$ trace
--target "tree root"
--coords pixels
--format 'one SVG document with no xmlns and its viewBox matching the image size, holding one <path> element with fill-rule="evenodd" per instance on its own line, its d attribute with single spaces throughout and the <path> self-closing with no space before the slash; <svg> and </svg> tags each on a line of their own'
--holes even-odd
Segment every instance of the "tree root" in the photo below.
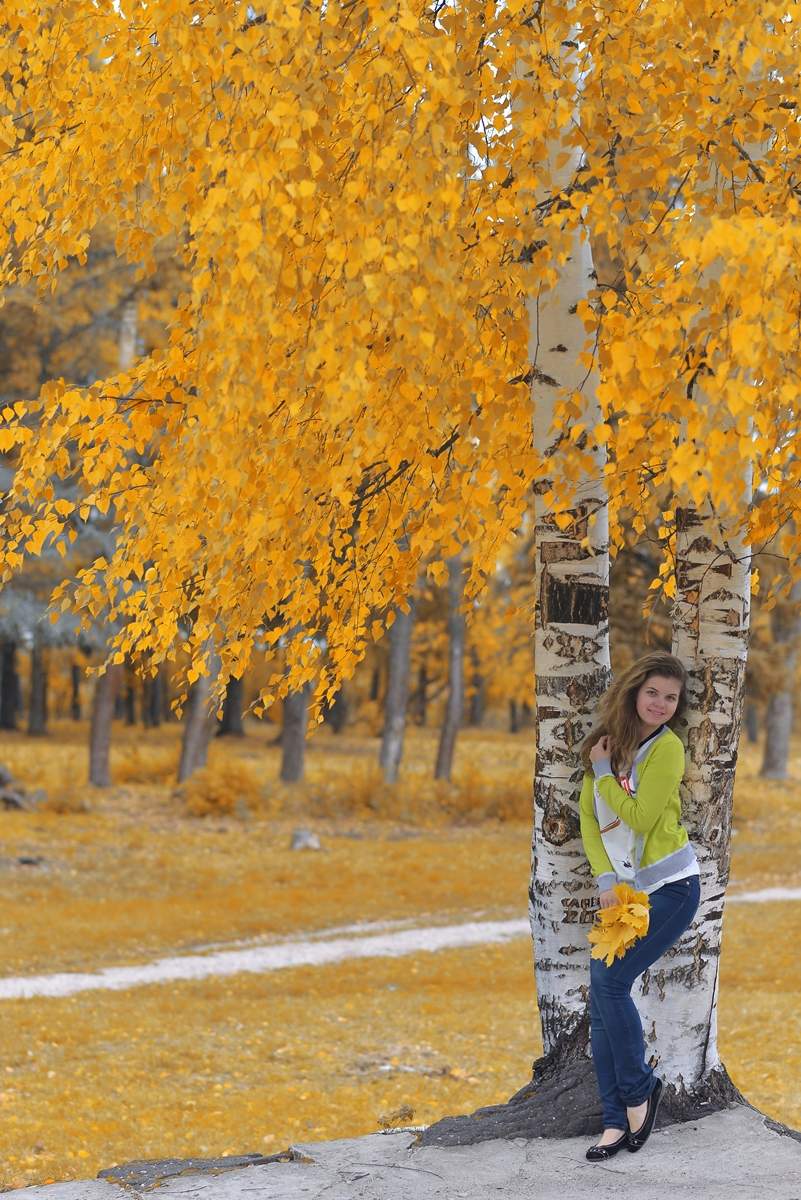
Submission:
<svg viewBox="0 0 801 1200">
<path fill-rule="evenodd" d="M 585 1013 L 573 1030 L 562 1038 L 552 1050 L 533 1064 L 532 1079 L 505 1103 L 481 1108 L 469 1115 L 442 1118 L 421 1133 L 416 1144 L 423 1146 L 446 1145 L 468 1145 L 487 1140 L 542 1137 L 561 1138 L 597 1135 L 603 1127 L 602 1113 L 592 1061 L 588 1056 L 589 1042 L 588 1017 Z M 655 1125 L 657 1129 L 693 1120 L 742 1104 L 758 1113 L 731 1081 L 725 1067 L 721 1066 L 709 1073 L 700 1088 L 690 1091 L 666 1083 Z M 772 1131 L 801 1140 L 801 1133 L 760 1114 Z"/>
</svg>

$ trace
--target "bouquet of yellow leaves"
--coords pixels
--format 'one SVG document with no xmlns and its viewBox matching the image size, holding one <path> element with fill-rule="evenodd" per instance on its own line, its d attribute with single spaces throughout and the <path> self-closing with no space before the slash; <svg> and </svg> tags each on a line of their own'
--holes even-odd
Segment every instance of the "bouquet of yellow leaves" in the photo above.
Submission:
<svg viewBox="0 0 801 1200">
<path fill-rule="evenodd" d="M 592 943 L 591 958 L 605 959 L 607 966 L 611 966 L 616 957 L 622 957 L 633 943 L 648 932 L 650 907 L 647 893 L 636 891 L 627 883 L 618 883 L 612 888 L 620 901 L 615 906 L 599 910 L 597 923 L 588 934 L 588 940 Z"/>
</svg>

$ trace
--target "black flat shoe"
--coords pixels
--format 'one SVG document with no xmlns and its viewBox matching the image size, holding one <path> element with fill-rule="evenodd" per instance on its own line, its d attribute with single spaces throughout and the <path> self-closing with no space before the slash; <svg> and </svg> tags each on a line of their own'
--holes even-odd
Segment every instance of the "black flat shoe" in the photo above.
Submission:
<svg viewBox="0 0 801 1200">
<path fill-rule="evenodd" d="M 620 1151 L 627 1143 L 628 1133 L 624 1132 L 621 1138 L 610 1144 L 602 1146 L 596 1145 L 589 1148 L 586 1152 L 586 1158 L 590 1161 L 603 1161 L 612 1157 Z"/>
<path fill-rule="evenodd" d="M 628 1149 L 632 1152 L 639 1151 L 648 1139 L 652 1130 L 663 1091 L 662 1079 L 656 1078 L 654 1089 L 649 1097 L 644 1121 L 635 1134 L 629 1130 L 627 1134 Z"/>
</svg>

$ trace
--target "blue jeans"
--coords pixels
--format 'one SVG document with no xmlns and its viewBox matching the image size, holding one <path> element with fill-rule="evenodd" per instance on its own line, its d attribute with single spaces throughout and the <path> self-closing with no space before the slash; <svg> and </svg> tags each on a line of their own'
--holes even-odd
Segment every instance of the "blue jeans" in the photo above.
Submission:
<svg viewBox="0 0 801 1200">
<path fill-rule="evenodd" d="M 630 993 L 634 981 L 678 940 L 691 924 L 700 902 L 700 882 L 698 874 L 662 886 L 649 895 L 650 915 L 648 932 L 608 967 L 602 959 L 590 959 L 590 1024 L 592 1053 L 603 1111 L 604 1128 L 627 1129 L 626 1107 L 634 1107 L 646 1101 L 655 1087 L 654 1071 L 645 1061 L 645 1045 L 640 1017 Z"/>
</svg>

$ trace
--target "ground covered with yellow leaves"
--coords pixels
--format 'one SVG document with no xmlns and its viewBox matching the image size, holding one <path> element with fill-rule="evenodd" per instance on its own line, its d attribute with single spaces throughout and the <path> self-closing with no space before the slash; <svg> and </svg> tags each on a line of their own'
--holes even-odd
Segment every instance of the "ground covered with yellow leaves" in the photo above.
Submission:
<svg viewBox="0 0 801 1200">
<path fill-rule="evenodd" d="M 131 965 L 251 939 L 385 920 L 424 924 L 525 917 L 529 865 L 531 748 L 527 735 L 471 732 L 460 737 L 455 785 L 434 787 L 428 779 L 435 750 L 434 735 L 412 731 L 409 768 L 399 789 L 387 791 L 374 770 L 375 739 L 314 737 L 304 787 L 294 792 L 276 786 L 277 752 L 256 724 L 244 740 L 214 744 L 205 786 L 177 795 L 171 780 L 178 754 L 177 730 L 118 733 L 114 759 L 115 787 L 105 792 L 85 790 L 85 729 L 64 723 L 47 742 L 9 735 L 0 756 L 18 778 L 49 790 L 50 807 L 33 813 L 0 812 L 0 948 L 3 976 Z M 372 1133 L 383 1115 L 409 1106 L 414 1124 L 504 1100 L 526 1080 L 541 1049 L 530 943 L 524 938 L 503 944 L 80 994 L 61 998 L 0 1000 L 0 1187 L 92 1176 L 103 1167 L 137 1158 L 275 1152 L 292 1142 Z M 801 1014 L 798 1010 L 801 901 L 730 904 L 725 919 L 719 1016 L 721 1053 L 736 1084 L 766 1113 L 801 1128 Z M 756 778 L 757 757 L 746 749 L 737 776 L 731 894 L 771 886 L 801 886 L 801 828 L 796 785 L 766 784 Z M 289 852 L 290 831 L 301 823 L 320 834 L 321 852 Z"/>
</svg>

